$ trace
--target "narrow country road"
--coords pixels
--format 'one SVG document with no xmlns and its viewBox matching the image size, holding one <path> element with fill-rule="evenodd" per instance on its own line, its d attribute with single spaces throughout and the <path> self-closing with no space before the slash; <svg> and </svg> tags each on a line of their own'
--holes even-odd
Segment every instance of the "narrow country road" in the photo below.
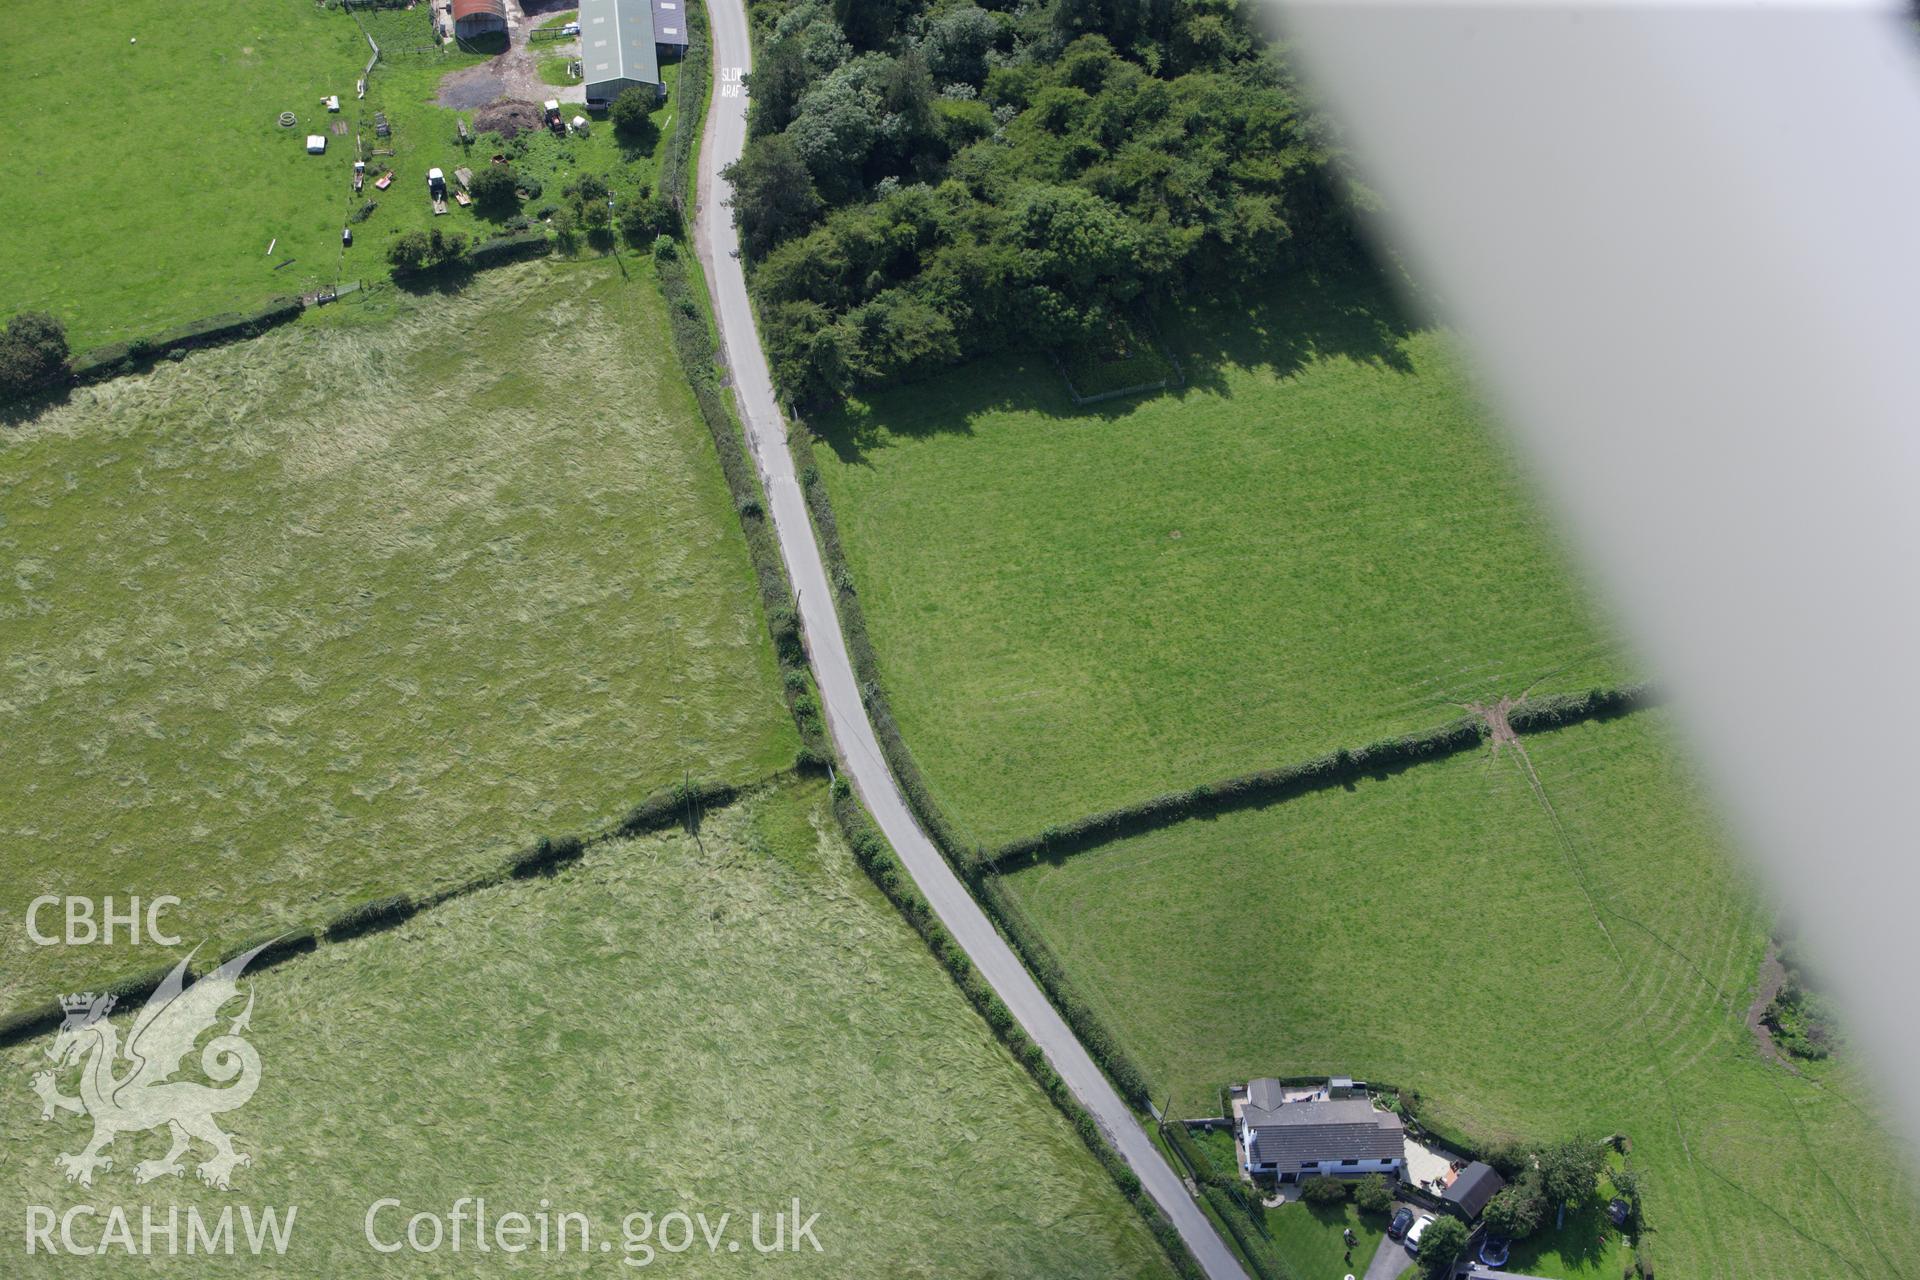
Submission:
<svg viewBox="0 0 1920 1280">
<path fill-rule="evenodd" d="M 1211 1280 L 1246 1280 L 1245 1272 L 1101 1071 L 911 814 L 880 752 L 847 655 L 828 579 L 786 444 L 786 424 L 777 404 L 755 325 L 729 208 L 731 191 L 719 171 L 740 155 L 746 138 L 747 101 L 739 79 L 752 65 L 744 0 L 708 0 L 715 59 L 713 90 L 699 160 L 695 239 L 713 291 L 715 313 L 751 451 L 755 457 L 797 600 L 827 719 L 845 773 L 939 917 L 1106 1135 L 1173 1223 Z"/>
</svg>

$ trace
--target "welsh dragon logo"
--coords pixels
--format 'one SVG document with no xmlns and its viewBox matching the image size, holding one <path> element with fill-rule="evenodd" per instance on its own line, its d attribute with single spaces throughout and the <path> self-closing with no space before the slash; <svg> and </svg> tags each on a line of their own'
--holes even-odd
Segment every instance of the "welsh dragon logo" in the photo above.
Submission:
<svg viewBox="0 0 1920 1280">
<path fill-rule="evenodd" d="M 90 1187 L 96 1170 L 112 1170 L 113 1159 L 105 1153 L 118 1136 L 166 1126 L 172 1143 L 163 1158 L 139 1161 L 134 1171 L 138 1183 L 185 1172 L 181 1161 L 195 1138 L 212 1149 L 212 1156 L 195 1167 L 202 1182 L 226 1190 L 234 1168 L 251 1163 L 213 1119 L 244 1104 L 253 1096 L 261 1077 L 260 1055 L 242 1036 L 249 1026 L 253 1005 L 251 989 L 242 1012 L 200 1049 L 199 1067 L 215 1085 L 174 1078 L 204 1033 L 216 1027 L 222 1009 L 241 994 L 237 980 L 248 963 L 270 943 L 236 956 L 187 986 L 188 954 L 157 987 L 129 1029 L 124 1050 L 109 1017 L 117 998 L 89 993 L 61 997 L 66 1016 L 48 1053 L 55 1068 L 35 1073 L 31 1085 L 42 1101 L 42 1121 L 80 1112 L 93 1119 L 93 1138 L 79 1154 L 59 1154 L 55 1161 L 69 1181 Z M 78 1065 L 78 1096 L 60 1093 L 58 1074 Z"/>
</svg>

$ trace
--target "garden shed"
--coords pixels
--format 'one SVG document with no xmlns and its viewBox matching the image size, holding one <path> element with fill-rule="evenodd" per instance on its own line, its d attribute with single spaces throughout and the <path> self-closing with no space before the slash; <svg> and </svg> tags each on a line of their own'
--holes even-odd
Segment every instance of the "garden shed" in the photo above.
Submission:
<svg viewBox="0 0 1920 1280">
<path fill-rule="evenodd" d="M 1476 1161 L 1469 1164 L 1448 1184 L 1442 1198 L 1458 1209 L 1463 1217 L 1469 1221 L 1477 1219 L 1487 1203 L 1506 1183 L 1499 1173 L 1485 1163 Z"/>
<path fill-rule="evenodd" d="M 493 33 L 503 33 L 507 30 L 506 0 L 451 0 L 455 38 L 465 40 Z"/>
</svg>

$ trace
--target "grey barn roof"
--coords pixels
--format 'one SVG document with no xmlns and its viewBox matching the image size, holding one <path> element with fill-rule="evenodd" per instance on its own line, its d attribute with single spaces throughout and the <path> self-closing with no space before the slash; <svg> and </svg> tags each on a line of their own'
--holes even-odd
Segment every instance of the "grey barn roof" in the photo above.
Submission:
<svg viewBox="0 0 1920 1280">
<path fill-rule="evenodd" d="M 1506 1185 L 1505 1179 L 1489 1166 L 1481 1162 L 1473 1162 L 1459 1173 L 1443 1194 L 1443 1198 L 1459 1206 L 1469 1218 L 1477 1218 L 1491 1197 Z"/>
<path fill-rule="evenodd" d="M 658 44 L 684 47 L 688 44 L 685 0 L 651 0 L 655 39 Z"/>
<path fill-rule="evenodd" d="M 661 83 L 654 30 L 652 0 L 581 0 L 578 18 L 581 28 L 581 44 L 584 79 L 589 89 L 598 84 L 622 80 L 653 84 Z"/>
<path fill-rule="evenodd" d="M 1370 1160 L 1399 1160 L 1404 1156 L 1404 1126 L 1396 1114 L 1376 1110 L 1367 1098 L 1300 1101 L 1271 1107 L 1256 1105 L 1252 1086 L 1243 1114 L 1251 1130 L 1250 1159 L 1257 1164 L 1298 1165 L 1307 1161 Z"/>
</svg>

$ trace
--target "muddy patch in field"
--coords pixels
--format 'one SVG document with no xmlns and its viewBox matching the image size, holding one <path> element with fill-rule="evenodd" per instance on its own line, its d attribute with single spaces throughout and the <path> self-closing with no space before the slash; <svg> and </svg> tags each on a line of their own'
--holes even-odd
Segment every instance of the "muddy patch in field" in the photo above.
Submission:
<svg viewBox="0 0 1920 1280">
<path fill-rule="evenodd" d="M 1492 747 L 1496 752 L 1503 747 L 1517 744 L 1517 735 L 1510 725 L 1509 714 L 1519 700 L 1505 696 L 1496 702 L 1487 704 L 1473 703 L 1467 704 L 1467 710 L 1482 719 L 1488 727 Z"/>
<path fill-rule="evenodd" d="M 1770 940 L 1760 970 L 1755 996 L 1747 1011 L 1745 1020 L 1762 1055 L 1769 1060 L 1792 1068 L 1775 1042 L 1771 1030 L 1763 1020 L 1767 1010 L 1786 984 L 1787 970 L 1780 958 L 1779 943 Z"/>
<path fill-rule="evenodd" d="M 501 59 L 494 60 L 450 73 L 442 79 L 436 97 L 437 103 L 444 107 L 463 110 L 483 107 L 509 94 L 508 78 L 502 74 Z"/>
</svg>

